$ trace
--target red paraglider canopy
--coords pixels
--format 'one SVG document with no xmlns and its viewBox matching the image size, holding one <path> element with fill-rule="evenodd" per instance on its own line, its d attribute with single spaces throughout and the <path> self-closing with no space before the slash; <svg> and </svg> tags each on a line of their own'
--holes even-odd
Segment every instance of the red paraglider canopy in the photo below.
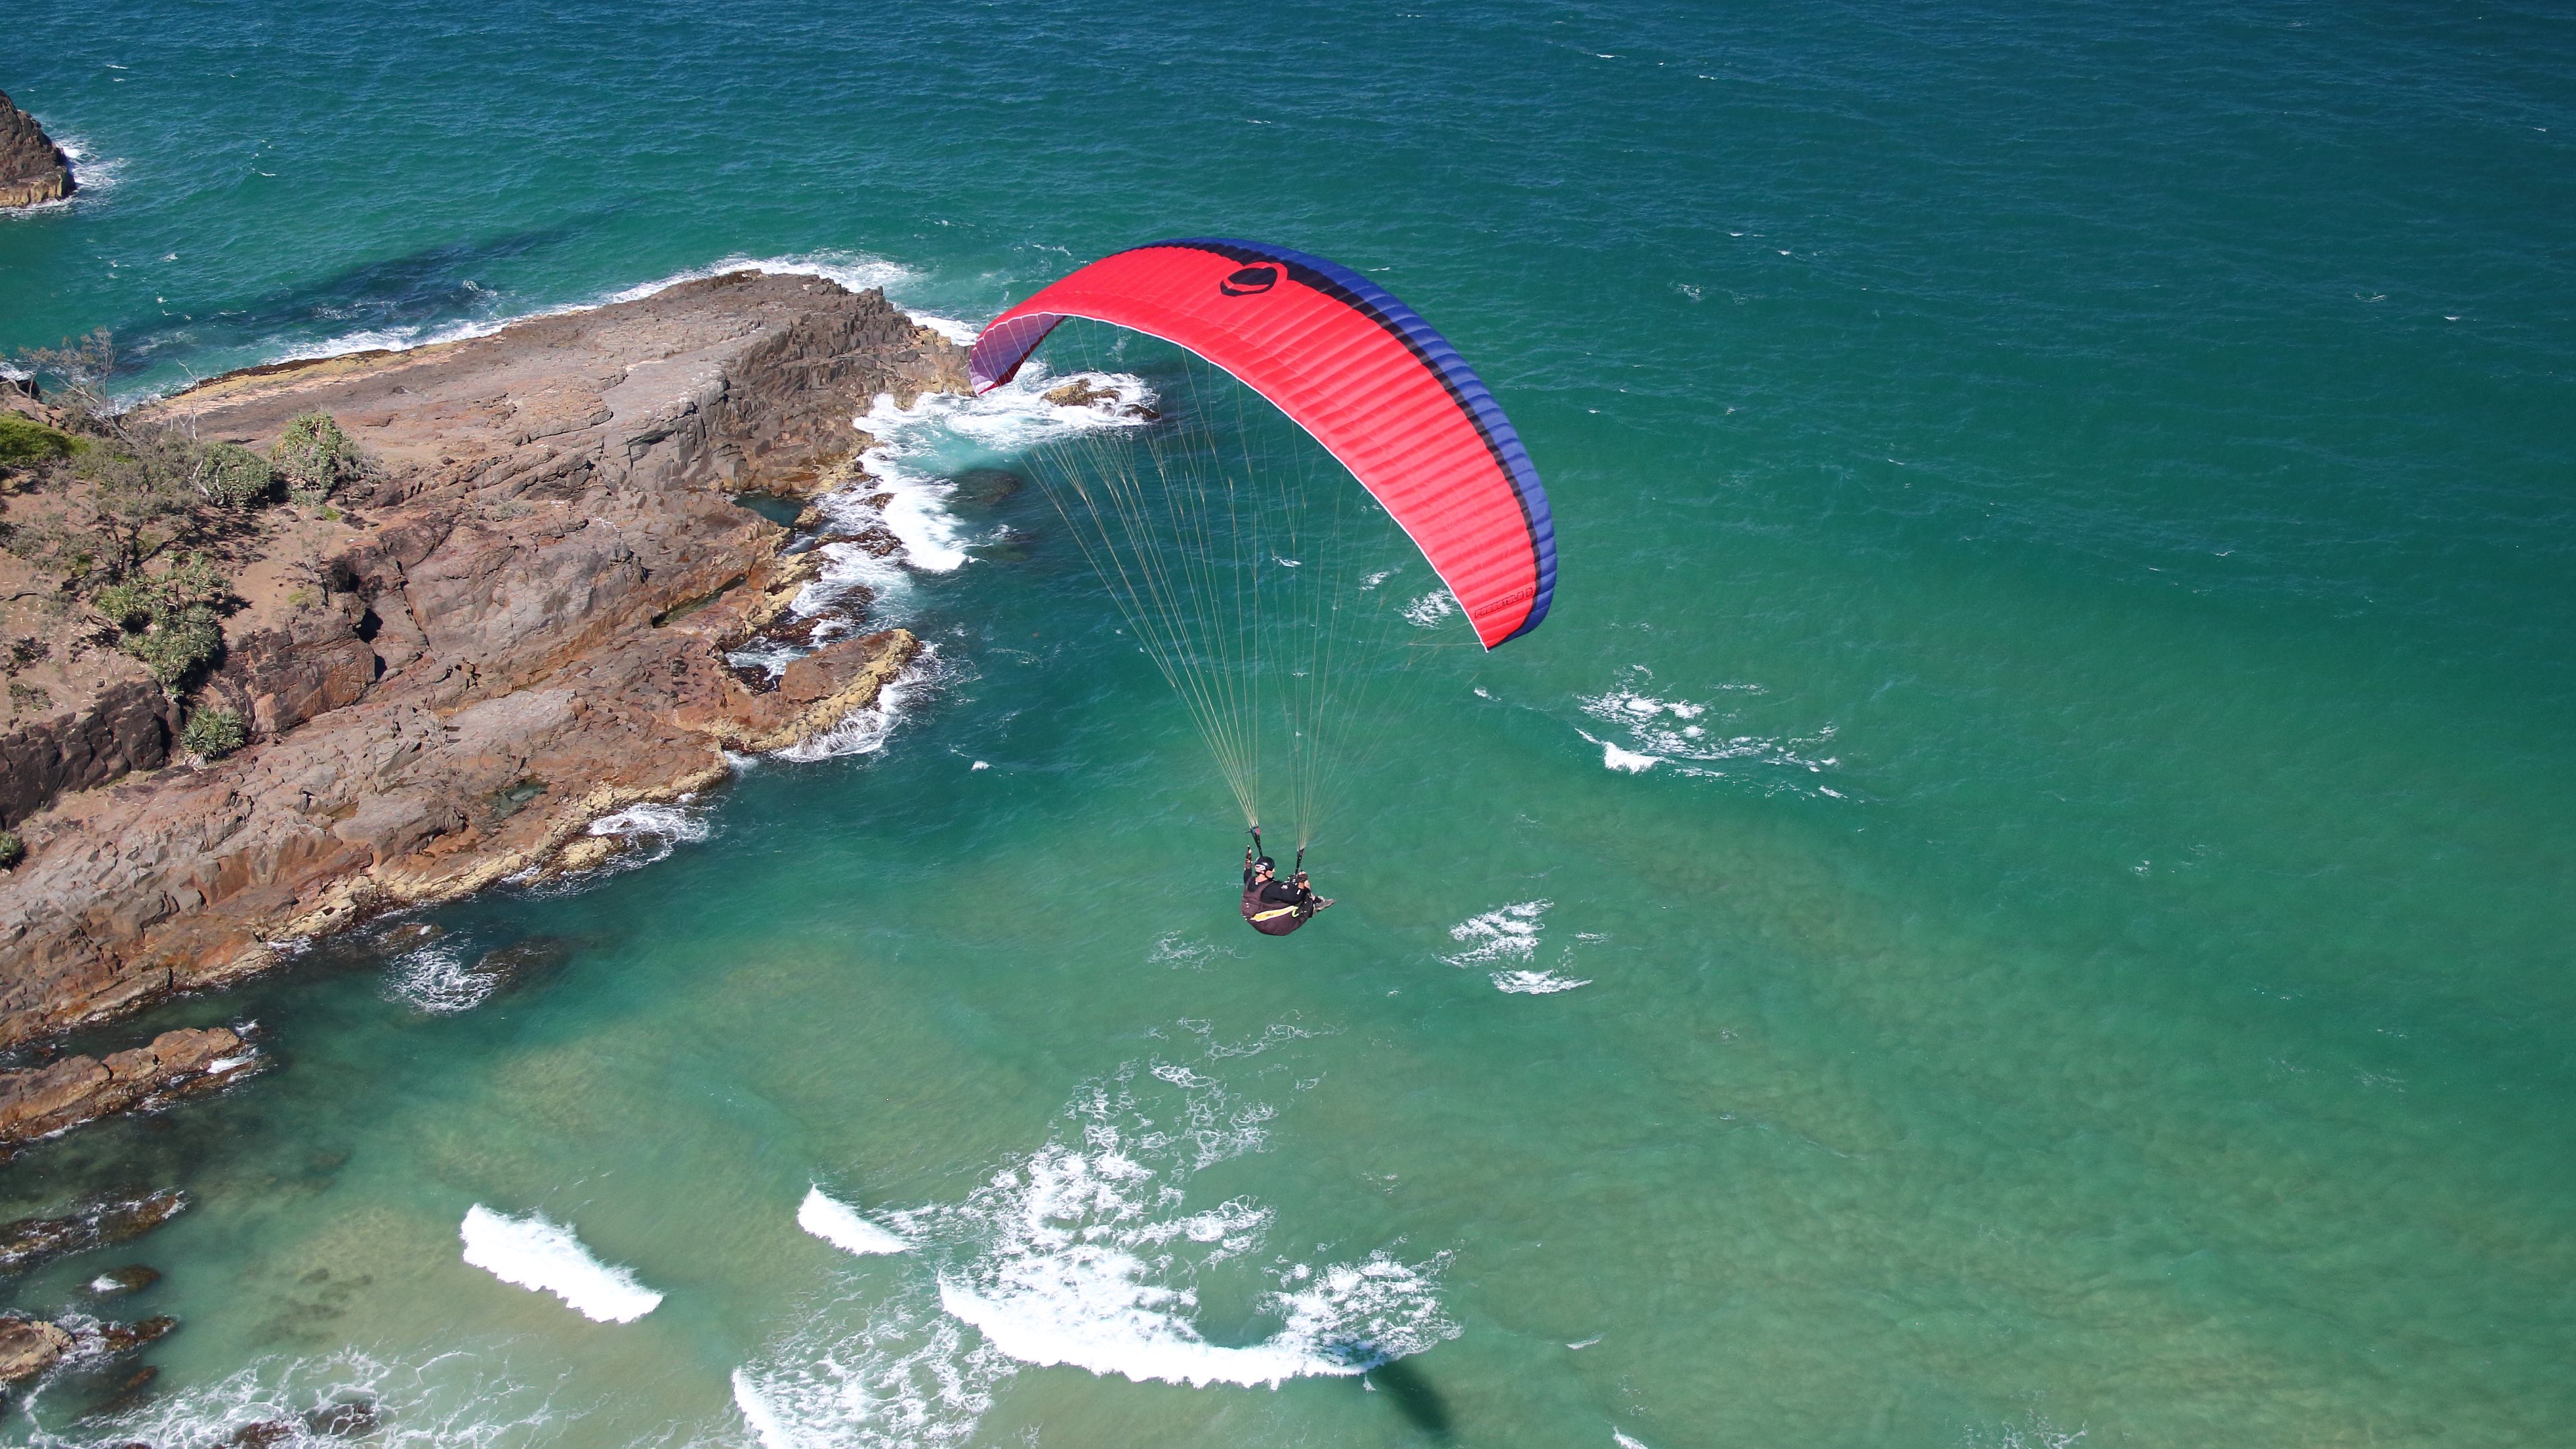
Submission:
<svg viewBox="0 0 2576 1449">
<path fill-rule="evenodd" d="M 1537 627 L 1550 608 L 1555 570 L 1553 531 L 1546 493 L 1516 433 L 1477 375 L 1445 340 L 1399 299 L 1355 272 L 1310 254 L 1239 240 L 1191 239 L 1160 242 L 1110 255 L 1054 282 L 988 325 L 973 348 L 969 371 L 979 394 L 1008 382 L 1048 333 L 1067 317 L 1087 318 L 1146 333 L 1185 347 L 1259 392 L 1322 443 L 1404 528 L 1459 602 L 1487 649 Z"/>
</svg>

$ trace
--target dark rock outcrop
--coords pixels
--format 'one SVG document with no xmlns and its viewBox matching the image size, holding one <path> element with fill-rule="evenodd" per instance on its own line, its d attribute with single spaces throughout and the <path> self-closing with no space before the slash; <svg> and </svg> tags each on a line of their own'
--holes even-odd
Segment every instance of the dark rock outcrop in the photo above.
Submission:
<svg viewBox="0 0 2576 1449">
<path fill-rule="evenodd" d="M 0 1225 L 0 1273 L 15 1273 L 57 1257 L 132 1240 L 161 1225 L 186 1207 L 184 1195 L 172 1188 L 135 1198 L 101 1200 L 63 1217 L 24 1219 Z"/>
<path fill-rule="evenodd" d="M 869 705 L 920 648 L 903 630 L 833 638 L 778 677 L 738 674 L 725 656 L 785 610 L 817 562 L 780 552 L 789 534 L 732 500 L 745 492 L 803 493 L 860 479 L 852 456 L 870 441 L 851 424 L 877 394 L 965 389 L 964 351 L 885 302 L 815 278 L 738 273 L 686 283 L 638 301 L 526 321 L 487 337 L 394 353 L 287 364 L 220 378 L 157 406 L 207 436 L 265 448 L 292 416 L 320 409 L 341 420 L 378 464 L 330 520 L 307 516 L 268 541 L 235 582 L 252 606 L 227 621 L 227 659 L 208 687 L 252 724 L 250 746 L 220 762 L 81 791 L 78 786 L 166 760 L 169 719 L 125 714 L 123 764 L 57 765 L 23 789 L 53 803 L 19 810 L 27 859 L 0 878 L 0 1045 L 102 1018 L 175 992 L 223 983 L 280 959 L 273 943 L 342 928 L 375 910 L 449 898 L 553 861 L 603 813 L 704 788 L 728 775 L 723 752 L 782 749 Z M 29 760 L 106 758 L 58 743 L 28 750 Z"/>
<path fill-rule="evenodd" d="M 366 636 L 375 617 L 362 601 L 349 594 L 333 594 L 325 601 L 295 608 L 279 625 L 247 631 L 227 640 L 225 663 L 211 684 L 261 737 L 275 736 L 325 712 L 352 704 L 362 698 L 384 667 Z"/>
<path fill-rule="evenodd" d="M 161 1033 L 149 1046 L 113 1053 L 101 1060 L 85 1056 L 68 1057 L 34 1070 L 0 1073 L 0 1144 L 42 1137 L 100 1116 L 217 1088 L 254 1070 L 258 1061 L 235 1031 L 219 1027 L 201 1030 L 177 1030 Z"/>
<path fill-rule="evenodd" d="M 141 1264 L 129 1264 L 101 1273 L 87 1285 L 93 1297 L 119 1296 L 139 1292 L 158 1282 L 162 1275 L 157 1269 Z"/>
<path fill-rule="evenodd" d="M 177 1329 L 179 1321 L 167 1315 L 156 1315 L 128 1324 L 103 1322 L 74 1335 L 85 1354 L 94 1353 L 104 1356 L 128 1354 L 158 1341 Z"/>
<path fill-rule="evenodd" d="M 0 826 L 14 826 L 64 793 L 107 784 L 131 772 L 157 770 L 167 763 L 178 726 L 177 711 L 157 684 L 147 678 L 113 683 L 84 710 L 34 722 L 0 736 Z"/>
<path fill-rule="evenodd" d="M 0 208 L 24 207 L 66 198 L 77 189 L 69 158 L 45 133 L 33 117 L 13 104 L 5 93 L 0 93 Z"/>
</svg>

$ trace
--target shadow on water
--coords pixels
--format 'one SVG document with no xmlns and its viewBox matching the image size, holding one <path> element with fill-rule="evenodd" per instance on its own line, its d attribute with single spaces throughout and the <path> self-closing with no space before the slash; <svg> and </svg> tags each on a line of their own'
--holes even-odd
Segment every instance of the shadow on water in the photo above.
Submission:
<svg viewBox="0 0 2576 1449">
<path fill-rule="evenodd" d="M 317 339 L 374 331 L 415 333 L 451 323 L 488 321 L 529 307 L 481 281 L 496 266 L 559 247 L 596 228 L 615 212 L 610 208 L 596 208 L 544 225 L 422 248 L 403 255 L 357 265 L 316 280 L 281 289 L 244 306 L 200 313 L 185 322 L 167 315 L 131 319 L 113 330 L 119 342 L 119 375 L 142 373 L 157 364 L 161 353 L 192 353 L 252 345 L 282 335 Z"/>
<path fill-rule="evenodd" d="M 1448 1439 L 1453 1431 L 1453 1421 L 1445 1401 L 1427 1377 L 1407 1360 L 1397 1359 L 1374 1367 L 1361 1376 L 1362 1383 L 1390 1397 L 1397 1411 L 1414 1427 L 1437 1438 Z"/>
</svg>

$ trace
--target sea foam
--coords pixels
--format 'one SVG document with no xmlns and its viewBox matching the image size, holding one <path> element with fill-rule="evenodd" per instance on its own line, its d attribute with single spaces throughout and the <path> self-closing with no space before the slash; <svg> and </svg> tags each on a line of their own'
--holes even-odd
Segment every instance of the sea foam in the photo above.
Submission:
<svg viewBox="0 0 2576 1449">
<path fill-rule="evenodd" d="M 856 1210 L 824 1193 L 818 1185 L 812 1187 L 800 1206 L 796 1221 L 804 1231 L 854 1255 L 896 1254 L 910 1251 L 911 1243 L 865 1219 Z"/>
<path fill-rule="evenodd" d="M 1530 961 L 1539 943 L 1546 913 L 1554 903 L 1544 899 L 1513 904 L 1478 914 L 1450 928 L 1450 938 L 1465 945 L 1465 949 L 1441 958 L 1453 966 L 1465 967 L 1501 960 Z"/>
<path fill-rule="evenodd" d="M 470 1208 L 461 1225 L 464 1261 L 510 1284 L 555 1294 L 574 1310 L 597 1322 L 628 1323 L 652 1311 L 662 1300 L 662 1294 L 644 1288 L 627 1268 L 603 1264 L 569 1230 L 534 1212 L 520 1219 L 492 1211 L 478 1203 Z"/>
<path fill-rule="evenodd" d="M 1055 1134 L 1035 1151 L 1007 1159 L 962 1200 L 878 1215 L 912 1245 L 913 1278 L 852 1277 L 840 1301 L 822 1304 L 734 1376 L 736 1409 L 761 1445 L 948 1446 L 969 1443 L 998 1386 L 1022 1366 L 1063 1365 L 1100 1375 L 1205 1388 L 1274 1386 L 1294 1377 L 1352 1375 L 1457 1335 L 1436 1292 L 1448 1255 L 1408 1262 L 1383 1249 L 1354 1260 L 1297 1261 L 1282 1253 L 1255 1268 L 1279 1215 L 1250 1196 L 1193 1206 L 1189 1184 L 1198 1171 L 1267 1148 L 1272 1108 L 1239 1095 L 1195 1064 L 1132 1062 L 1078 1091 Z M 1198 1286 L 1218 1272 L 1268 1277 L 1255 1307 L 1270 1326 L 1247 1344 L 1212 1343 L 1197 1325 Z M 1185 1023 L 1212 1062 L 1245 1047 L 1216 1040 L 1208 1023 Z M 1256 1040 L 1286 1047 L 1310 1032 L 1272 1030 Z"/>
<path fill-rule="evenodd" d="M 1839 793 L 1811 779 L 1835 767 L 1840 761 L 1821 752 L 1837 732 L 1829 723 L 1806 735 L 1779 736 L 1728 732 L 1725 726 L 1739 711 L 1699 701 L 1666 697 L 1654 687 L 1652 669 L 1639 664 L 1623 670 L 1620 682 L 1596 695 L 1577 696 L 1576 703 L 1585 715 L 1626 734 L 1626 741 L 1600 737 L 1578 727 L 1580 736 L 1602 749 L 1605 769 L 1639 775 L 1668 762 L 1674 773 L 1703 778 L 1742 777 L 1769 791 L 1789 790 L 1843 798 Z M 1755 684 L 1721 685 L 1724 692 L 1756 697 L 1766 692 Z"/>
<path fill-rule="evenodd" d="M 1551 970 L 1522 970 L 1493 973 L 1491 979 L 1498 990 L 1508 994 L 1540 995 L 1561 993 L 1592 984 L 1589 979 L 1578 979 L 1559 975 Z"/>
</svg>

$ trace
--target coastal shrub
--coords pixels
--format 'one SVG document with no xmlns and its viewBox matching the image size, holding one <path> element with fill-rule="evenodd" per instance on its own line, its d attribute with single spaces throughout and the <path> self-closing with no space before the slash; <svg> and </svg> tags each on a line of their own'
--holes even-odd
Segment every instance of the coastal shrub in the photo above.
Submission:
<svg viewBox="0 0 2576 1449">
<path fill-rule="evenodd" d="M 118 648 L 143 663 L 165 689 L 176 690 L 221 652 L 223 640 L 217 609 L 230 595 L 227 580 L 200 554 L 156 577 L 134 576 L 96 590 L 90 600 L 92 608 L 119 633 Z"/>
<path fill-rule="evenodd" d="M 222 758 L 240 749 L 247 740 L 246 726 L 237 712 L 221 706 L 205 705 L 191 711 L 181 732 L 180 742 L 185 749 L 208 761 Z"/>
<path fill-rule="evenodd" d="M 220 652 L 223 640 L 220 625 L 211 610 L 198 605 L 154 620 L 145 630 L 125 634 L 119 647 L 143 663 L 165 689 L 177 689 Z"/>
<path fill-rule="evenodd" d="M 199 491 L 218 507 L 238 513 L 250 511 L 273 499 L 277 478 L 268 460 L 249 448 L 224 441 L 205 445 L 199 452 L 196 471 Z"/>
<path fill-rule="evenodd" d="M 70 436 L 13 411 L 0 411 L 0 468 L 26 468 L 70 456 L 74 442 Z"/>
<path fill-rule="evenodd" d="M 289 489 L 291 499 L 302 506 L 317 506 L 343 484 L 362 476 L 364 464 L 356 444 L 327 413 L 316 411 L 291 418 L 270 450 L 270 464 Z"/>
<path fill-rule="evenodd" d="M 14 868 L 24 858 L 26 853 L 23 841 L 14 831 L 0 829 L 0 869 Z"/>
</svg>

